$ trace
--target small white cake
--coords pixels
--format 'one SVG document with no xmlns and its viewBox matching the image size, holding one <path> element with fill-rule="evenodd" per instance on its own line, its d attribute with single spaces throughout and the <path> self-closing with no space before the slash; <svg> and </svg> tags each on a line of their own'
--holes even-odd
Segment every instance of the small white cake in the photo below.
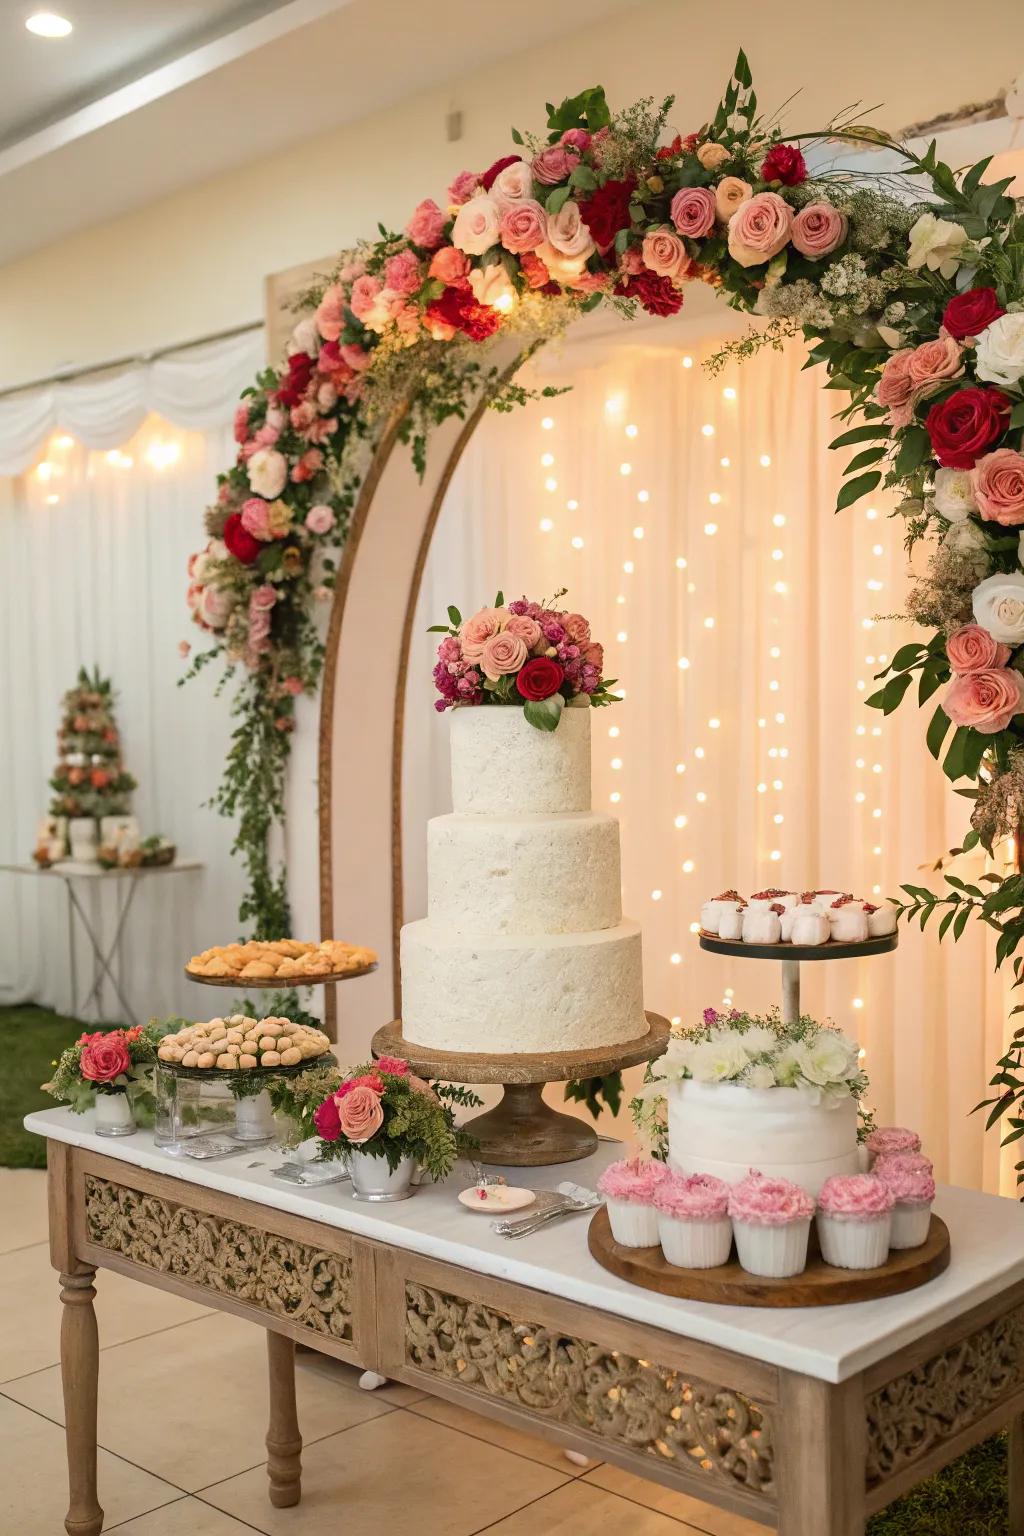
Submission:
<svg viewBox="0 0 1024 1536">
<path fill-rule="evenodd" d="M 744 922 L 745 906 L 737 905 L 736 910 L 727 910 L 720 913 L 718 932 L 720 938 L 725 941 L 738 942 L 742 940 Z"/>
<path fill-rule="evenodd" d="M 831 936 L 831 927 L 828 917 L 821 912 L 805 907 L 798 907 L 791 930 L 791 942 L 795 945 L 804 945 L 817 946 L 828 942 Z"/>
<path fill-rule="evenodd" d="M 867 911 L 869 938 L 879 938 L 893 934 L 897 927 L 897 915 L 893 906 L 887 904 L 878 907 L 868 906 Z"/>
<path fill-rule="evenodd" d="M 752 944 L 766 944 L 773 945 L 780 942 L 782 934 L 780 918 L 778 914 L 770 909 L 755 909 L 748 906 L 743 918 L 742 931 L 742 942 Z"/>
</svg>

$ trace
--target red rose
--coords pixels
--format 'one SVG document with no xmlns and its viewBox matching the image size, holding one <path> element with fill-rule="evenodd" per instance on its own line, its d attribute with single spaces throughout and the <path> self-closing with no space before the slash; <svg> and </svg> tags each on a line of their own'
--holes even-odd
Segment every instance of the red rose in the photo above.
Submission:
<svg viewBox="0 0 1024 1536">
<path fill-rule="evenodd" d="M 564 670 L 560 663 L 550 657 L 534 657 L 526 662 L 516 677 L 516 687 L 521 696 L 528 701 L 542 701 L 552 696 L 558 692 L 564 680 Z"/>
<path fill-rule="evenodd" d="M 614 290 L 616 295 L 637 299 L 648 313 L 664 317 L 676 314 L 683 305 L 683 296 L 669 278 L 645 270 L 617 284 Z"/>
<path fill-rule="evenodd" d="M 108 786 L 110 782 L 110 776 L 108 772 L 101 768 L 95 768 L 91 770 L 90 777 L 91 783 L 94 788 L 99 790 Z"/>
<path fill-rule="evenodd" d="M 925 423 L 936 459 L 944 467 L 967 469 L 1001 437 L 1006 427 L 1012 404 L 1002 391 L 992 388 L 966 387 L 932 406 L 927 415 Z"/>
<path fill-rule="evenodd" d="M 500 326 L 500 314 L 490 307 L 478 303 L 470 289 L 448 286 L 440 297 L 429 305 L 426 312 L 428 319 L 439 321 L 461 331 L 471 339 L 479 341 L 488 338 Z"/>
<path fill-rule="evenodd" d="M 241 513 L 236 512 L 230 515 L 226 520 L 223 532 L 223 540 L 230 553 L 244 565 L 251 565 L 258 556 L 262 546 L 244 527 L 242 523 Z"/>
<path fill-rule="evenodd" d="M 324 1099 L 323 1104 L 318 1104 L 313 1113 L 313 1123 L 316 1127 L 316 1134 L 323 1137 L 324 1141 L 336 1141 L 341 1134 L 341 1121 L 338 1115 L 338 1106 L 333 1095 L 328 1099 Z"/>
<path fill-rule="evenodd" d="M 944 310 L 942 324 L 951 336 L 958 340 L 968 337 L 976 337 L 990 324 L 1006 312 L 999 303 L 995 290 L 990 287 L 980 287 L 968 290 L 953 297 Z"/>
<path fill-rule="evenodd" d="M 314 367 L 313 359 L 305 352 L 296 352 L 288 358 L 288 373 L 282 380 L 274 396 L 279 403 L 290 408 L 298 404 L 304 399 Z"/>
<path fill-rule="evenodd" d="M 769 151 L 762 165 L 761 174 L 765 182 L 777 181 L 786 186 L 795 186 L 806 180 L 807 172 L 806 162 L 800 150 L 795 146 L 784 144 L 777 144 Z"/>
<path fill-rule="evenodd" d="M 480 181 L 485 191 L 489 191 L 500 172 L 507 167 L 521 159 L 520 155 L 509 155 L 498 160 L 481 176 Z"/>
<path fill-rule="evenodd" d="M 105 1035 L 94 1036 L 82 1049 L 79 1064 L 82 1078 L 98 1083 L 108 1083 L 129 1070 L 131 1064 L 129 1052 L 122 1031 L 114 1031 Z"/>
<path fill-rule="evenodd" d="M 582 218 L 597 246 L 602 252 L 611 247 L 619 230 L 630 227 L 629 205 L 636 187 L 636 179 L 631 177 L 624 180 L 610 180 L 594 190 L 580 205 Z"/>
</svg>

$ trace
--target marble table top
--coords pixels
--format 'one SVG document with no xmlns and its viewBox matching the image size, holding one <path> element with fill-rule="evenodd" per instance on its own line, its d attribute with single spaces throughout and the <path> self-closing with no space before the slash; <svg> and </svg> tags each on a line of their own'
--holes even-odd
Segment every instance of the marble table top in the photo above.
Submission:
<svg viewBox="0 0 1024 1536">
<path fill-rule="evenodd" d="M 604 1271 L 587 1252 L 587 1215 L 565 1217 L 529 1237 L 510 1242 L 492 1232 L 490 1218 L 464 1209 L 455 1197 L 474 1177 L 464 1163 L 441 1186 L 423 1185 L 411 1200 L 389 1205 L 370 1205 L 353 1200 L 347 1181 L 317 1190 L 283 1183 L 269 1172 L 284 1159 L 278 1150 L 258 1147 L 226 1160 L 201 1162 L 171 1155 L 155 1146 L 148 1130 L 120 1140 L 95 1136 L 92 1112 L 81 1115 L 59 1107 L 27 1116 L 25 1126 L 37 1134 L 87 1149 L 113 1159 L 254 1202 L 640 1322 L 830 1382 L 838 1382 L 875 1363 L 1024 1278 L 1024 1206 L 1014 1200 L 940 1185 L 934 1208 L 950 1229 L 952 1254 L 949 1270 L 928 1284 L 903 1295 L 847 1306 L 791 1309 L 739 1308 L 680 1300 L 640 1289 Z M 591 1158 L 554 1167 L 504 1170 L 510 1182 L 551 1190 L 566 1180 L 592 1188 L 604 1167 L 623 1152 L 616 1144 L 602 1143 Z"/>
</svg>

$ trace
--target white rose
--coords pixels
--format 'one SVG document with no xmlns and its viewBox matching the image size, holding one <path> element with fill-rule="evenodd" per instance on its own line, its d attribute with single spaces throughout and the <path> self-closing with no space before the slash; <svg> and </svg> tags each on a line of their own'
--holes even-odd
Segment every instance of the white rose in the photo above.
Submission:
<svg viewBox="0 0 1024 1536">
<path fill-rule="evenodd" d="M 589 228 L 583 221 L 578 204 L 569 199 L 556 214 L 548 217 L 547 227 L 548 243 L 565 257 L 576 260 L 585 260 L 594 251 L 595 247 Z"/>
<path fill-rule="evenodd" d="M 985 536 L 979 524 L 973 518 L 967 517 L 960 521 L 952 523 L 943 537 L 942 542 L 944 546 L 970 558 L 978 575 L 983 576 L 990 568 L 988 548 Z"/>
<path fill-rule="evenodd" d="M 996 574 L 981 582 L 974 590 L 972 604 L 975 620 L 998 642 L 1016 646 L 1024 643 L 1024 574 L 1020 573 Z"/>
<path fill-rule="evenodd" d="M 809 1043 L 804 1043 L 797 1047 L 804 1078 L 820 1087 L 844 1082 L 856 1073 L 858 1062 L 858 1046 L 835 1031 L 823 1030 Z"/>
<path fill-rule="evenodd" d="M 793 1086 L 802 1074 L 802 1060 L 799 1054 L 799 1048 L 793 1044 L 789 1044 L 780 1054 L 776 1060 L 775 1067 L 775 1076 L 777 1084 L 784 1086 Z"/>
<path fill-rule="evenodd" d="M 531 166 L 523 160 L 519 160 L 507 166 L 496 176 L 491 188 L 491 195 L 500 202 L 517 202 L 532 198 L 532 189 L 533 175 Z"/>
<path fill-rule="evenodd" d="M 515 289 L 502 262 L 496 262 L 486 267 L 474 268 L 469 275 L 470 286 L 478 303 L 504 310 L 510 309 L 515 297 Z"/>
<path fill-rule="evenodd" d="M 751 1056 L 774 1051 L 778 1044 L 778 1036 L 770 1029 L 764 1026 L 755 1026 L 744 1033 L 741 1037 L 743 1043 L 747 1051 Z"/>
<path fill-rule="evenodd" d="M 248 461 L 247 469 L 250 487 L 255 494 L 267 500 L 275 500 L 287 484 L 287 462 L 282 454 L 273 448 L 261 448 L 256 451 Z"/>
<path fill-rule="evenodd" d="M 967 241 L 967 233 L 962 226 L 954 222 L 938 218 L 933 213 L 926 213 L 919 218 L 909 232 L 909 249 L 907 265 L 913 271 L 925 265 L 931 271 L 938 271 L 942 277 L 949 279 L 953 277 L 962 259 L 962 249 Z"/>
<path fill-rule="evenodd" d="M 570 258 L 565 256 L 547 240 L 537 247 L 536 254 L 546 267 L 552 280 L 565 285 L 580 277 L 585 267 L 585 258 L 579 257 Z"/>
<path fill-rule="evenodd" d="M 970 512 L 978 510 L 974 497 L 970 472 L 951 468 L 940 468 L 935 472 L 932 497 L 936 510 L 952 523 L 962 521 Z"/>
<path fill-rule="evenodd" d="M 722 1038 L 700 1042 L 695 1046 L 690 1058 L 689 1069 L 694 1080 L 704 1082 L 721 1082 L 738 1077 L 748 1066 L 748 1056 L 738 1035 L 729 1035 Z"/>
<path fill-rule="evenodd" d="M 304 352 L 315 358 L 320 351 L 319 336 L 314 316 L 308 316 L 297 323 L 289 339 L 286 350 L 288 356 L 298 353 Z"/>
<path fill-rule="evenodd" d="M 200 619 L 211 629 L 216 630 L 224 627 L 234 605 L 234 600 L 229 592 L 212 587 L 204 587 L 200 594 L 197 607 Z"/>
<path fill-rule="evenodd" d="M 1024 312 L 1010 312 L 993 321 L 982 333 L 977 342 L 975 371 L 979 379 L 999 385 L 1014 386 L 1024 377 Z"/>
<path fill-rule="evenodd" d="M 757 1064 L 749 1067 L 743 1078 L 744 1085 L 753 1088 L 771 1088 L 775 1086 L 775 1074 L 773 1068 L 766 1064 Z"/>
<path fill-rule="evenodd" d="M 479 195 L 472 198 L 459 209 L 453 227 L 451 239 L 454 246 L 469 255 L 480 255 L 498 242 L 500 213 L 497 202 L 488 195 Z"/>
</svg>

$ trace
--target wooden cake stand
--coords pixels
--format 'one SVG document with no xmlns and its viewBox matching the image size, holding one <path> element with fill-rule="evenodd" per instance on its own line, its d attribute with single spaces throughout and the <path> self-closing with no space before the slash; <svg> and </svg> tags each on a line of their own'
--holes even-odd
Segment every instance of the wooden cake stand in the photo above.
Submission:
<svg viewBox="0 0 1024 1536">
<path fill-rule="evenodd" d="M 648 1032 L 634 1041 L 601 1049 L 539 1054 L 501 1055 L 437 1051 L 405 1041 L 400 1019 L 378 1029 L 372 1040 L 373 1056 L 392 1055 L 405 1058 L 414 1072 L 426 1078 L 463 1084 L 502 1084 L 505 1093 L 496 1107 L 470 1119 L 466 1128 L 478 1143 L 477 1160 L 486 1165 L 539 1166 L 572 1161 L 589 1156 L 597 1149 L 597 1131 L 577 1117 L 556 1111 L 543 1101 L 543 1085 L 609 1074 L 623 1068 L 652 1061 L 665 1052 L 670 1031 L 669 1021 L 648 1011 Z"/>
<path fill-rule="evenodd" d="M 868 957 L 890 953 L 898 947 L 897 933 L 860 942 L 847 943 L 830 940 L 821 945 L 795 945 L 791 943 L 765 944 L 751 944 L 723 939 L 702 931 L 699 936 L 700 947 L 707 951 L 732 958 L 774 960 L 782 965 L 782 1018 L 784 1023 L 794 1023 L 800 1016 L 800 962 L 817 962 Z"/>
</svg>

